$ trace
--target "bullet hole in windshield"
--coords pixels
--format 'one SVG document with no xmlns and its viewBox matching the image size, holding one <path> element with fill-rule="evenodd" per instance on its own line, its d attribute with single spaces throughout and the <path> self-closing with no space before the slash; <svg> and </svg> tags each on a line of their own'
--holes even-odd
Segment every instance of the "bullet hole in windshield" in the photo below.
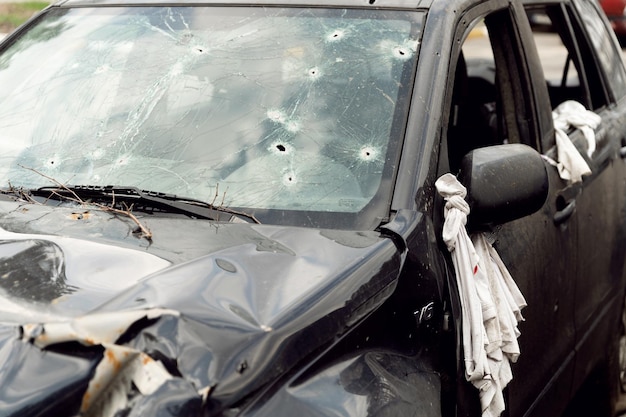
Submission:
<svg viewBox="0 0 626 417">
<path fill-rule="evenodd" d="M 335 30 L 327 36 L 327 40 L 332 42 L 341 40 L 345 35 L 345 31 L 341 30 Z"/>
<path fill-rule="evenodd" d="M 119 158 L 118 158 L 116 162 L 116 165 L 123 166 L 128 164 L 130 158 L 127 156 L 123 156 Z"/>
<path fill-rule="evenodd" d="M 292 153 L 293 152 L 293 148 L 294 147 L 289 144 L 279 141 L 280 142 L 275 142 L 270 146 L 269 151 L 275 154 L 282 155 L 287 155 Z"/>
<path fill-rule="evenodd" d="M 297 182 L 295 174 L 293 172 L 289 172 L 284 175 L 283 180 L 284 185 L 288 186 L 292 186 L 296 184 Z"/>
<path fill-rule="evenodd" d="M 397 44 L 393 45 L 386 41 L 381 44 L 384 49 L 389 48 L 392 50 L 392 54 L 395 59 L 403 60 L 407 60 L 411 58 L 417 49 L 417 43 L 413 41 L 408 40 L 402 44 Z"/>
<path fill-rule="evenodd" d="M 319 69 L 316 67 L 312 67 L 314 68 L 309 69 L 308 73 L 310 78 L 315 80 L 321 76 Z"/>
<path fill-rule="evenodd" d="M 359 156 L 361 160 L 368 161 L 374 160 L 378 157 L 378 152 L 376 148 L 369 146 L 367 146 L 360 149 Z"/>
<path fill-rule="evenodd" d="M 395 55 L 399 58 L 404 58 L 408 53 L 409 52 L 402 47 L 396 47 L 394 50 L 394 55 Z"/>
</svg>

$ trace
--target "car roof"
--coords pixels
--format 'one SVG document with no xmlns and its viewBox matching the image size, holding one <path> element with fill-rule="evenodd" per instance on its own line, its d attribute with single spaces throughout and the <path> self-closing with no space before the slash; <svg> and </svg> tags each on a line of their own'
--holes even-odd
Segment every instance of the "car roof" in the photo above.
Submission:
<svg viewBox="0 0 626 417">
<path fill-rule="evenodd" d="M 435 3 L 439 4 L 436 8 L 450 10 L 464 10 L 485 2 L 482 0 L 288 0 L 251 0 L 178 0 L 174 1 L 160 0 L 58 0 L 55 4 L 61 6 L 114 6 L 137 5 L 171 6 L 205 4 L 230 6 L 235 5 L 274 5 L 278 6 L 285 5 L 292 7 L 296 6 L 313 7 L 369 7 L 377 9 L 385 8 L 402 9 L 431 9 Z M 568 0 L 519 0 L 525 4 L 545 4 Z"/>
<path fill-rule="evenodd" d="M 203 4 L 226 5 L 230 6 L 239 4 L 244 5 L 287 5 L 291 7 L 296 6 L 328 6 L 351 7 L 392 8 L 414 9 L 419 8 L 427 8 L 432 2 L 432 0 L 290 0 L 288 3 L 284 0 L 231 0 L 227 1 L 221 0 L 180 0 L 172 1 L 144 0 L 63 0 L 56 3 L 58 5 L 72 6 L 95 5 L 152 5 L 175 6 L 182 5 Z"/>
</svg>

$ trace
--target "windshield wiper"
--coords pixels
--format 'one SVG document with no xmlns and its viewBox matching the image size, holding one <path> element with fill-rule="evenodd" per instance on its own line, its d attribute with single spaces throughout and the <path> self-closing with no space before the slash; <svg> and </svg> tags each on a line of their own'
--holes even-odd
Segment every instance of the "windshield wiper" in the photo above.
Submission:
<svg viewBox="0 0 626 417">
<path fill-rule="evenodd" d="M 190 217 L 218 221 L 222 213 L 230 214 L 229 222 L 236 218 L 244 218 L 256 223 L 261 223 L 253 215 L 220 206 L 216 206 L 204 201 L 160 192 L 141 190 L 136 187 L 116 186 L 105 186 L 78 185 L 74 186 L 51 186 L 41 187 L 30 191 L 31 195 L 55 199 L 64 198 L 74 201 L 78 196 L 82 202 L 102 202 L 118 207 L 127 208 L 132 207 L 133 210 L 150 213 L 162 212 L 183 214 Z"/>
</svg>

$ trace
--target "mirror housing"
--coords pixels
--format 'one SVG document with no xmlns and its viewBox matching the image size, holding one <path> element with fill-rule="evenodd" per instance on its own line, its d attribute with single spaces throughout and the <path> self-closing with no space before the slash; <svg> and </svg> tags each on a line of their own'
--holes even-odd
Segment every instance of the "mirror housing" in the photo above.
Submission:
<svg viewBox="0 0 626 417">
<path fill-rule="evenodd" d="M 468 227 L 472 229 L 482 229 L 501 224 L 530 215 L 541 208 L 545 202 L 548 194 L 549 184 L 548 176 L 545 164 L 540 154 L 530 146 L 519 144 L 506 144 L 475 149 L 464 156 L 458 179 L 467 189 L 468 193 L 466 199 L 470 206 L 470 213 L 468 219 Z"/>
</svg>

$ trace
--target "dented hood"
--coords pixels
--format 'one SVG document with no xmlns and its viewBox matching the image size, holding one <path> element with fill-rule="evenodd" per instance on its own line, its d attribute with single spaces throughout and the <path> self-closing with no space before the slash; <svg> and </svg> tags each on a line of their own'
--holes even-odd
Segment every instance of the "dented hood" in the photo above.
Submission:
<svg viewBox="0 0 626 417">
<path fill-rule="evenodd" d="M 57 413 L 105 416 L 123 412 L 139 415 L 185 415 L 217 414 L 241 402 L 277 378 L 301 365 L 302 359 L 332 343 L 384 301 L 394 287 L 403 257 L 391 240 L 373 232 L 331 231 L 245 224 L 229 224 L 171 218 L 144 219 L 155 237 L 150 243 L 132 236 L 132 223 L 106 213 L 28 205 L 28 210 L 20 210 L 15 203 L 3 203 L 0 224 L 0 406 L 10 415 L 52 415 Z"/>
</svg>

